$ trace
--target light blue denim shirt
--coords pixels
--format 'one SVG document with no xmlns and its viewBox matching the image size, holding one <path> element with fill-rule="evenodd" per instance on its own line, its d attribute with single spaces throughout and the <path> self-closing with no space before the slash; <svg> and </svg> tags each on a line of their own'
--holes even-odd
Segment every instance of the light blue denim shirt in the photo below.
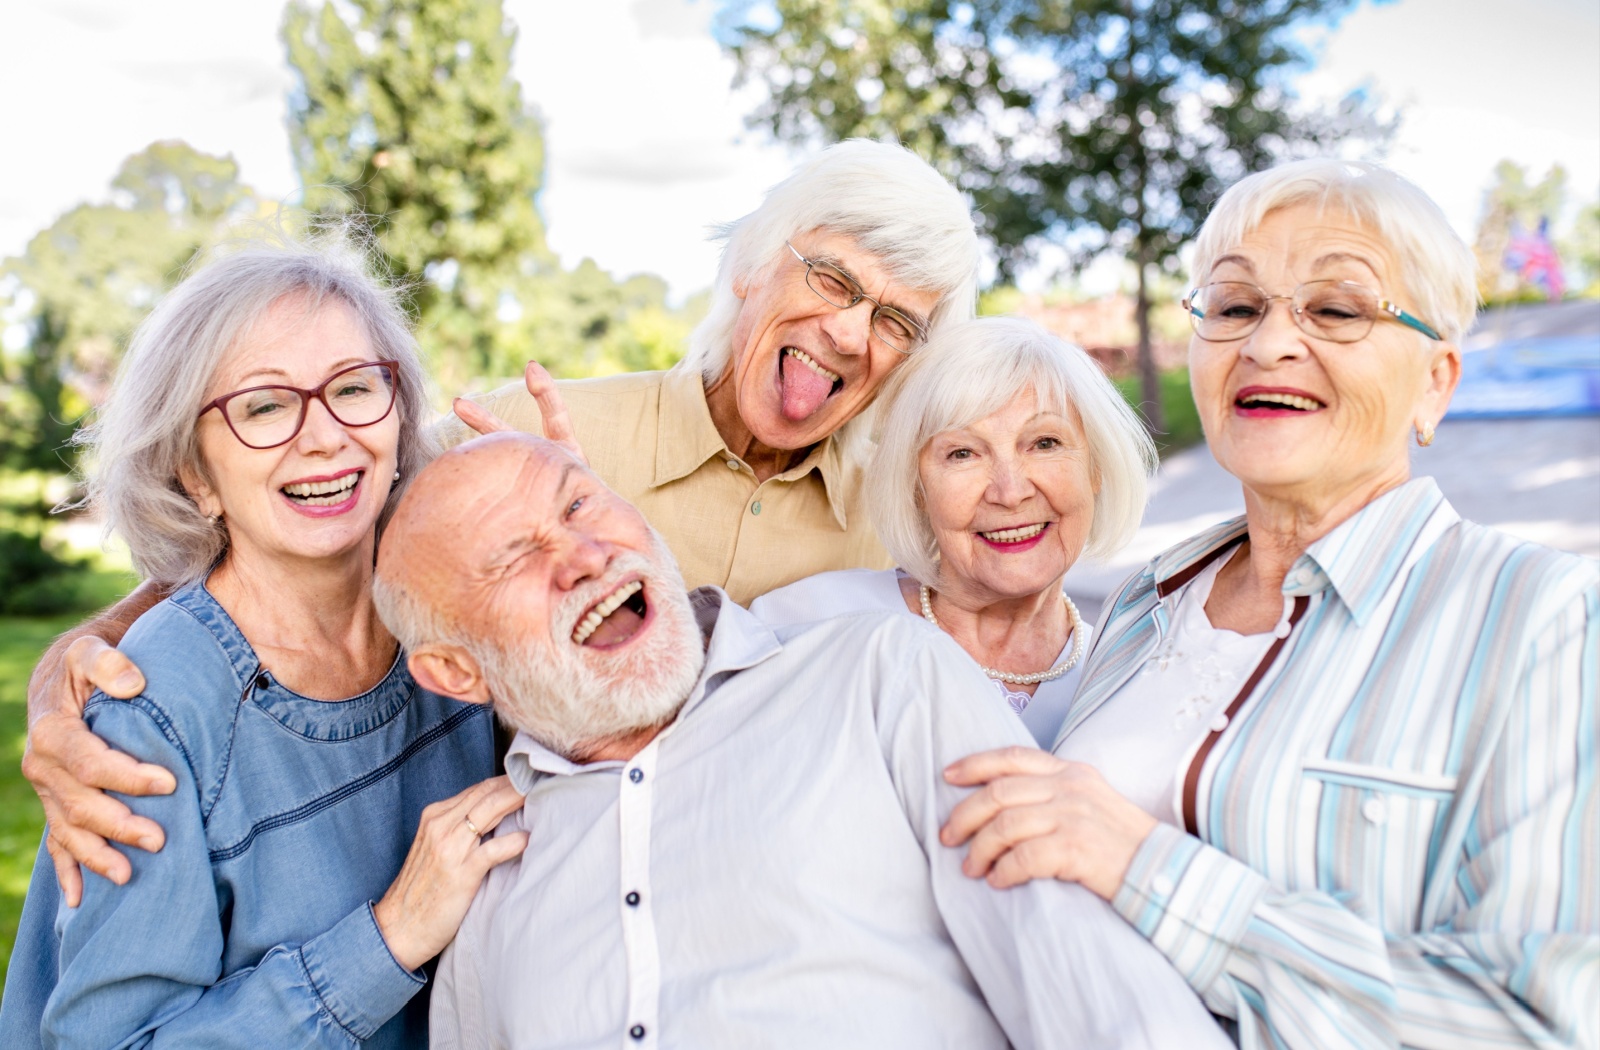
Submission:
<svg viewBox="0 0 1600 1050">
<path fill-rule="evenodd" d="M 132 809 L 164 826 L 167 844 L 158 853 L 127 849 L 134 876 L 124 888 L 86 872 L 84 899 L 77 909 L 61 907 L 48 858 L 40 853 L 11 964 L 0 1022 L 0 1045 L 58 1047 L 422 1047 L 427 1043 L 425 977 L 396 964 L 377 929 L 371 908 L 402 867 L 423 808 L 493 774 L 493 723 L 488 708 L 443 699 L 417 687 L 401 661 L 368 693 L 337 703 L 307 699 L 277 683 L 217 601 L 199 583 L 183 588 L 141 618 L 121 645 L 148 679 L 146 693 L 127 703 L 95 694 L 85 709 L 90 728 L 114 747 L 172 770 L 179 784 L 171 796 L 126 799 Z"/>
</svg>

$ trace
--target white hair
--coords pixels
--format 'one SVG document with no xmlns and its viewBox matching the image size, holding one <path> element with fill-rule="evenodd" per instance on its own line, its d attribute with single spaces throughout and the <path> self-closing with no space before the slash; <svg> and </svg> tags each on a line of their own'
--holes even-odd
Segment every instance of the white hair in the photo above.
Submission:
<svg viewBox="0 0 1600 1050">
<path fill-rule="evenodd" d="M 1124 546 L 1139 526 L 1147 499 L 1147 478 L 1156 465 L 1156 451 L 1141 421 L 1086 352 L 1061 340 L 1034 322 L 1016 317 L 987 317 L 948 326 L 892 375 L 886 386 L 877 448 L 867 475 L 867 507 L 879 539 L 898 564 L 917 580 L 929 583 L 938 580 L 939 552 L 921 494 L 919 456 L 937 434 L 970 425 L 996 412 L 1024 394 L 1032 394 L 1039 408 L 1080 419 L 1087 442 L 1090 468 L 1098 485 L 1086 554 L 1105 557 Z"/>
<path fill-rule="evenodd" d="M 380 617 L 405 650 L 413 653 L 428 645 L 451 645 L 464 651 L 478 666 L 500 719 L 512 729 L 523 731 L 551 750 L 577 761 L 595 743 L 666 723 L 674 716 L 696 684 L 704 662 L 704 651 L 697 624 L 675 561 L 661 536 L 651 528 L 652 554 L 623 553 L 612 560 L 603 576 L 571 592 L 550 609 L 552 638 L 566 639 L 589 608 L 629 573 L 643 577 L 655 617 L 650 635 L 628 649 L 618 665 L 603 673 L 585 666 L 572 648 L 532 638 L 464 633 L 451 619 L 402 582 L 377 573 L 373 582 L 373 600 Z"/>
<path fill-rule="evenodd" d="M 852 138 L 820 152 L 771 189 L 757 210 L 720 228 L 717 235 L 725 241 L 707 315 L 691 334 L 682 367 L 699 370 L 706 382 L 714 382 L 726 371 L 737 352 L 731 341 L 743 301 L 735 294 L 734 287 L 758 281 L 790 256 L 784 243 L 803 231 L 822 230 L 848 236 L 896 281 L 914 290 L 935 292 L 939 297 L 929 319 L 930 334 L 947 322 L 968 319 L 975 313 L 978 284 L 979 242 L 969 206 L 957 190 L 924 161 L 904 147 Z M 866 443 L 858 439 L 871 431 L 868 411 L 845 425 L 844 448 L 864 459 Z"/>
<path fill-rule="evenodd" d="M 1426 322 L 1450 342 L 1458 343 L 1471 325 L 1478 305 L 1476 261 L 1470 249 L 1454 230 L 1439 207 L 1418 187 L 1389 169 L 1370 163 L 1329 159 L 1310 159 L 1285 163 L 1242 179 L 1221 196 L 1197 235 L 1192 265 L 1195 285 L 1206 283 L 1216 259 L 1228 248 L 1239 243 L 1273 211 L 1309 203 L 1324 212 L 1341 212 L 1383 239 L 1394 252 L 1401 267 L 1400 277 L 1415 302 L 1400 305 Z"/>
<path fill-rule="evenodd" d="M 117 533 L 129 546 L 135 567 L 148 579 L 172 588 L 203 577 L 226 552 L 228 541 L 225 524 L 211 522 L 185 490 L 180 477 L 185 468 L 209 481 L 199 450 L 196 421 L 206 392 L 233 347 L 252 332 L 273 304 L 290 295 L 303 296 L 308 314 L 335 300 L 351 308 L 370 337 L 377 359 L 397 360 L 398 466 L 402 479 L 392 486 L 378 525 L 382 529 L 410 480 L 432 456 L 433 446 L 423 429 L 428 407 L 427 377 L 397 291 L 372 274 L 370 253 L 357 246 L 342 226 L 300 241 L 278 232 L 216 249 L 211 260 L 169 292 L 139 326 L 119 367 L 111 391 L 95 422 L 74 436 L 74 443 L 91 448 L 87 502 L 102 511 L 107 535 Z"/>
</svg>

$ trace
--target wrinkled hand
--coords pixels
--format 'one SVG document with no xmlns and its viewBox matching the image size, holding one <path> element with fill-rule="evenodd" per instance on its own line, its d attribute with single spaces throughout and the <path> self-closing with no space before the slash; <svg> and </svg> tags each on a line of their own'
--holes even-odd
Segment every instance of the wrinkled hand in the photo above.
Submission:
<svg viewBox="0 0 1600 1050">
<path fill-rule="evenodd" d="M 1045 751 L 1015 747 L 972 755 L 946 768 L 946 781 L 959 786 L 983 786 L 955 807 L 940 834 L 943 845 L 954 847 L 970 843 L 962 870 L 972 878 L 984 877 L 995 888 L 1015 886 L 1036 878 L 1052 878 L 1080 883 L 1104 899 L 1114 898 L 1136 852 L 1157 823 L 1155 819 L 1117 793 L 1091 765 L 1065 761 Z"/>
<path fill-rule="evenodd" d="M 136 697 L 145 689 L 144 676 L 130 660 L 99 637 L 87 636 L 74 640 L 58 658 L 47 652 L 29 684 L 29 708 L 37 713 L 30 726 L 21 769 L 38 794 L 48 822 L 47 845 L 65 901 L 70 907 L 80 903 L 83 883 L 79 863 L 121 886 L 131 877 L 131 864 L 107 839 L 153 852 L 163 848 L 165 832 L 154 821 L 133 814 L 126 805 L 104 793 L 109 790 L 129 795 L 171 794 L 177 783 L 171 772 L 114 750 L 89 731 L 81 715 L 88 698 L 97 689 L 120 700 Z"/>
<path fill-rule="evenodd" d="M 416 837 L 399 874 L 373 910 L 380 930 L 397 963 L 412 971 L 442 951 L 454 937 L 483 878 L 491 868 L 522 853 L 529 839 L 524 831 L 483 839 L 505 816 L 521 807 L 523 798 L 503 775 L 477 784 L 454 797 L 430 805 L 423 810 Z"/>
<path fill-rule="evenodd" d="M 570 453 L 587 466 L 587 460 L 577 440 L 568 410 L 558 390 L 554 377 L 537 361 L 530 361 L 525 370 L 525 385 L 540 409 L 545 437 Z M 487 409 L 465 398 L 456 398 L 452 404 L 453 411 L 467 426 L 481 435 L 516 430 Z"/>
</svg>

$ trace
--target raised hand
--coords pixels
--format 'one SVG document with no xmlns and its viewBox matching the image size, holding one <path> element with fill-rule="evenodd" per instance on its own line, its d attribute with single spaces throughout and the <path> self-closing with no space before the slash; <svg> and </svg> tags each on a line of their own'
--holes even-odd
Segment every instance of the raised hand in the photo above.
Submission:
<svg viewBox="0 0 1600 1050">
<path fill-rule="evenodd" d="M 530 361 L 525 370 L 525 384 L 529 393 L 535 400 L 540 410 L 545 438 L 560 446 L 587 465 L 587 460 L 577 439 L 570 415 L 557 387 L 554 377 L 537 361 Z M 460 420 L 479 434 L 512 431 L 516 429 L 482 406 L 465 398 L 456 398 L 452 404 L 452 409 Z"/>
<path fill-rule="evenodd" d="M 945 771 L 946 781 L 959 786 L 982 786 L 955 807 L 940 833 L 943 845 L 954 847 L 969 844 L 962 871 L 973 878 L 984 878 L 997 889 L 1014 886 L 1040 877 L 1078 882 L 1107 901 L 1115 896 L 1138 849 L 1158 822 L 1114 790 L 1093 766 L 1067 761 L 1037 749 L 1015 747 L 975 754 L 950 765 Z"/>
</svg>

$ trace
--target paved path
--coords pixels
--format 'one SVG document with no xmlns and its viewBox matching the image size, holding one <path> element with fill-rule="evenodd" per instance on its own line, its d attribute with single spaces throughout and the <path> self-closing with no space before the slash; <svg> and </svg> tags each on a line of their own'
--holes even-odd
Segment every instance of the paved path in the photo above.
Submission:
<svg viewBox="0 0 1600 1050">
<path fill-rule="evenodd" d="M 1501 528 L 1515 535 L 1594 558 L 1600 558 L 1600 416 L 1570 418 L 1444 421 L 1431 448 L 1412 450 L 1415 475 L 1431 475 L 1464 518 Z M 1119 583 L 1158 552 L 1209 525 L 1244 512 L 1238 481 L 1223 471 L 1203 445 L 1168 458 L 1157 476 L 1144 523 L 1133 542 L 1110 563 L 1079 563 L 1067 577 L 1067 587 L 1086 618 L 1097 618 L 1098 606 Z"/>
</svg>

